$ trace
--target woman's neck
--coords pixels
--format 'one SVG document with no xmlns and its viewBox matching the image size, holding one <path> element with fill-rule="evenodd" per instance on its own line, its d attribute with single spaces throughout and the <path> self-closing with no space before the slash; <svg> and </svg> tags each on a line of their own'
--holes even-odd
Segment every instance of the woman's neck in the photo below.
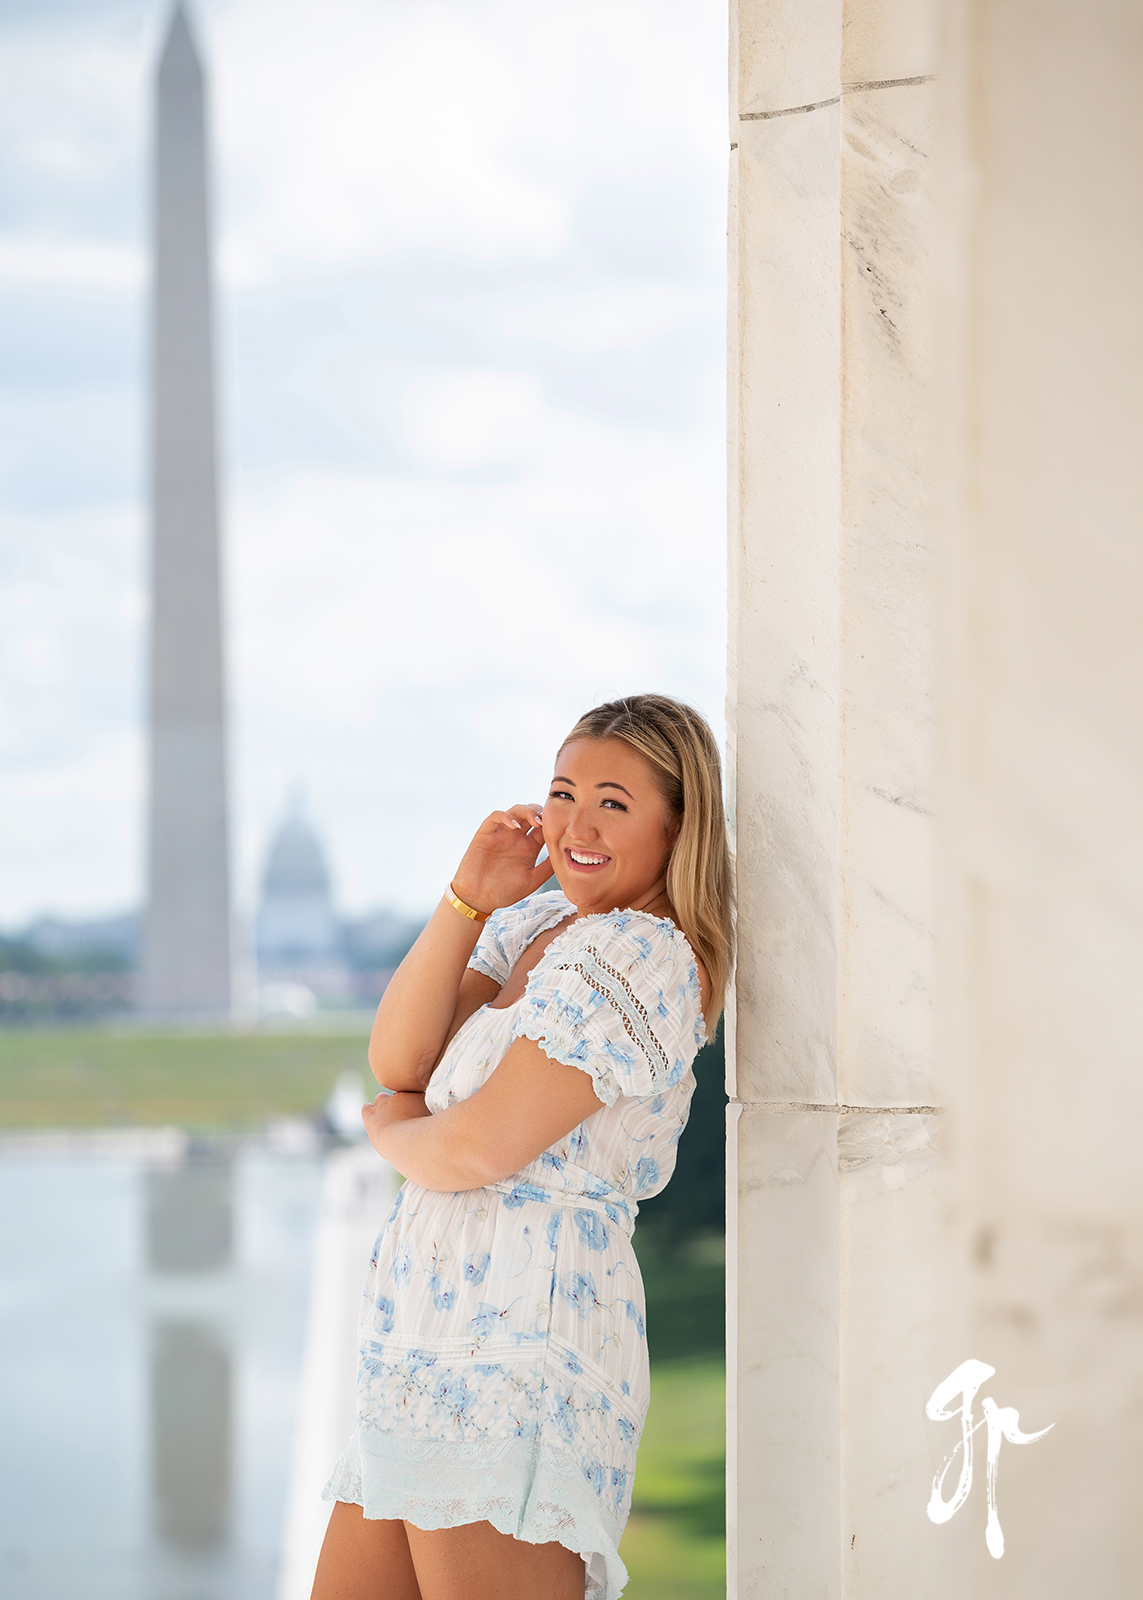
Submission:
<svg viewBox="0 0 1143 1600">
<path fill-rule="evenodd" d="M 570 901 L 576 906 L 578 918 L 605 913 L 617 909 L 638 911 L 660 919 L 664 918 L 677 921 L 673 907 L 666 892 L 665 881 L 661 880 L 644 891 L 632 897 L 625 906 L 606 906 Z M 565 892 L 565 898 L 570 899 Z"/>
</svg>

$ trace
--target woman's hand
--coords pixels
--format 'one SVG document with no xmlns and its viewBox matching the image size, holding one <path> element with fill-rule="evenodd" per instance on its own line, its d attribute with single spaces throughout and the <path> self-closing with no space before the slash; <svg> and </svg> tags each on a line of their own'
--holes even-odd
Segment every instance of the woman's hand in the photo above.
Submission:
<svg viewBox="0 0 1143 1600">
<path fill-rule="evenodd" d="M 513 904 L 534 892 L 551 876 L 552 868 L 548 859 L 537 865 L 537 858 L 543 845 L 542 809 L 534 805 L 516 805 L 509 810 L 493 812 L 477 831 L 452 881 L 455 894 L 475 910 L 485 913 Z"/>
<path fill-rule="evenodd" d="M 390 1094 L 381 1093 L 370 1103 L 362 1107 L 362 1118 L 370 1142 L 380 1155 L 387 1155 L 384 1145 L 386 1131 L 394 1125 L 407 1120 L 431 1115 L 426 1106 L 423 1092 L 409 1091 L 397 1091 Z"/>
<path fill-rule="evenodd" d="M 500 985 L 467 965 L 481 932 L 481 924 L 456 911 L 445 894 L 383 993 L 371 1033 L 368 1061 L 380 1085 L 411 1094 L 424 1089 L 448 1039 L 478 1007 L 493 997 Z M 543 843 L 540 807 L 522 805 L 491 814 L 479 828 L 454 878 L 454 894 L 477 912 L 485 913 L 512 904 L 538 889 L 551 874 L 550 862 L 536 863 Z M 379 1126 L 383 1131 L 399 1111 L 386 1105 Z M 367 1127 L 374 1123 L 375 1112 L 366 1116 Z"/>
</svg>

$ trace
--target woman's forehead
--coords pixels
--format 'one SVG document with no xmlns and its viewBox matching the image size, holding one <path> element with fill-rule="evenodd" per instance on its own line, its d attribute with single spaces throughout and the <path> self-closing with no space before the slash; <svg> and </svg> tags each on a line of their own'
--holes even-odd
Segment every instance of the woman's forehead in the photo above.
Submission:
<svg viewBox="0 0 1143 1600">
<path fill-rule="evenodd" d="M 581 739 L 569 742 L 558 752 L 554 765 L 554 774 L 573 781 L 577 774 L 593 782 L 606 781 L 607 777 L 624 776 L 642 782 L 654 782 L 653 768 L 644 756 L 621 739 L 613 737 L 605 739 Z"/>
</svg>

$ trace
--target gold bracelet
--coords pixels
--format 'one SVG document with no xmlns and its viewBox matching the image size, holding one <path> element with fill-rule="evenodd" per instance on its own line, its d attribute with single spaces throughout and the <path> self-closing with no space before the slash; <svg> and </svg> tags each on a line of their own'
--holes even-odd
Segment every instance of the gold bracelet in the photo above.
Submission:
<svg viewBox="0 0 1143 1600">
<path fill-rule="evenodd" d="M 447 897 L 451 905 L 458 911 L 468 918 L 478 923 L 483 923 L 487 921 L 491 913 L 482 913 L 468 905 L 455 894 L 451 882 L 448 888 Z"/>
</svg>

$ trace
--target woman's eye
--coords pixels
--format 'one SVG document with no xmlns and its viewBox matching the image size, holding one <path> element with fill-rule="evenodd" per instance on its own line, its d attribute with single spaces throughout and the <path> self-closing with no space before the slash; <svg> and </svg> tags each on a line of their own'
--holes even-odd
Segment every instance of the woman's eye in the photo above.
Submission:
<svg viewBox="0 0 1143 1600">
<path fill-rule="evenodd" d="M 606 806 L 612 806 L 624 812 L 628 809 L 624 804 L 612 798 L 606 797 L 601 803 Z"/>
<path fill-rule="evenodd" d="M 572 796 L 565 791 L 560 791 L 552 790 L 549 795 L 549 799 L 571 800 Z"/>
</svg>

